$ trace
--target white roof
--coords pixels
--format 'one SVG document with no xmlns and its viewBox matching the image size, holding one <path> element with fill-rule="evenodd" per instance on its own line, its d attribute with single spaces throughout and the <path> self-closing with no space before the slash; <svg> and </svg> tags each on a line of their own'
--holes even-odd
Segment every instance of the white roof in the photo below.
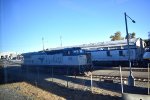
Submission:
<svg viewBox="0 0 150 100">
<path fill-rule="evenodd" d="M 96 43 L 84 44 L 77 46 L 80 47 L 84 48 L 91 47 L 107 47 L 118 46 L 122 46 L 127 45 L 127 39 L 123 40 L 118 40 L 114 41 L 100 42 Z M 140 38 L 134 38 L 129 40 L 129 45 L 135 45 L 137 40 Z"/>
<path fill-rule="evenodd" d="M 95 43 L 85 44 L 70 46 L 58 47 L 54 48 L 50 48 L 47 50 L 55 50 L 67 48 L 78 47 L 84 48 L 88 48 L 93 47 L 91 48 L 104 47 L 108 47 L 119 46 L 123 46 L 127 45 L 127 39 L 122 40 L 111 41 L 101 42 Z M 137 40 L 140 38 L 132 38 L 134 39 L 129 39 L 129 45 L 135 45 Z"/>
</svg>

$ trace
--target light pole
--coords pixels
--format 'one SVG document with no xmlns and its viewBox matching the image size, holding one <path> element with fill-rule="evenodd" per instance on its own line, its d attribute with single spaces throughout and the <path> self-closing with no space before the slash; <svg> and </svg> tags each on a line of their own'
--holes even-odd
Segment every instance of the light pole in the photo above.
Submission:
<svg viewBox="0 0 150 100">
<path fill-rule="evenodd" d="M 127 16 L 134 24 L 135 22 L 135 21 L 129 17 L 126 13 L 125 11 L 124 16 L 125 14 L 125 20 L 126 30 L 127 38 L 128 52 L 128 58 L 130 70 L 130 74 L 128 78 L 128 85 L 130 86 L 134 86 L 134 78 L 132 74 L 131 64 L 130 53 L 129 40 L 129 36 L 127 22 Z"/>
</svg>

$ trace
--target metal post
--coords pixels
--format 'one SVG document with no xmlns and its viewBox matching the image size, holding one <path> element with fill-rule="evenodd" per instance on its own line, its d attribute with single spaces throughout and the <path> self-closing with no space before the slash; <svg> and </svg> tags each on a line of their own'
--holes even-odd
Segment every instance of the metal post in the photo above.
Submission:
<svg viewBox="0 0 150 100">
<path fill-rule="evenodd" d="M 80 73 L 80 64 L 78 69 L 79 71 L 79 75 Z"/>
<path fill-rule="evenodd" d="M 28 67 L 27 65 L 26 67 L 26 79 L 28 79 L 29 72 Z"/>
<path fill-rule="evenodd" d="M 51 71 L 52 75 L 52 83 L 53 81 L 53 65 L 52 68 L 52 73 Z"/>
<path fill-rule="evenodd" d="M 76 68 L 74 66 L 74 73 L 76 79 Z"/>
<path fill-rule="evenodd" d="M 6 84 L 8 80 L 7 79 L 7 66 L 5 61 L 4 66 L 4 80 L 5 84 Z"/>
<path fill-rule="evenodd" d="M 68 69 L 69 67 L 67 65 L 67 89 L 68 87 Z"/>
<path fill-rule="evenodd" d="M 37 67 L 37 71 L 38 77 L 37 82 L 39 82 L 39 67 Z"/>
<path fill-rule="evenodd" d="M 122 76 L 121 65 L 120 68 L 120 73 L 121 85 L 121 90 L 123 94 L 123 87 Z"/>
<path fill-rule="evenodd" d="M 124 13 L 125 17 L 125 22 L 126 28 L 127 39 L 128 51 L 128 58 L 130 71 L 130 74 L 128 78 L 128 85 L 130 86 L 134 86 L 134 78 L 132 74 L 131 63 L 130 57 L 130 53 L 129 40 L 128 28 L 127 24 L 127 20 L 126 16 L 127 17 L 126 13 Z M 130 17 L 129 18 L 132 20 Z"/>
<path fill-rule="evenodd" d="M 150 94 L 149 87 L 150 89 L 150 84 L 149 80 L 150 76 L 150 72 L 149 68 L 150 66 L 150 62 L 148 65 L 148 96 Z"/>
<path fill-rule="evenodd" d="M 93 94 L 93 86 L 92 75 L 92 71 L 91 73 L 91 91 Z"/>
</svg>

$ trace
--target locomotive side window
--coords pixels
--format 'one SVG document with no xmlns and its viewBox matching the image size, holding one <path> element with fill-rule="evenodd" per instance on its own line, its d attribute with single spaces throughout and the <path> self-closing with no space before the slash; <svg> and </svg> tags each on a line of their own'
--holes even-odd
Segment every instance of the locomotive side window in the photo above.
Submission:
<svg viewBox="0 0 150 100">
<path fill-rule="evenodd" d="M 123 51 L 119 51 L 119 56 L 124 56 Z"/>
<path fill-rule="evenodd" d="M 110 51 L 105 52 L 107 53 L 107 56 L 111 56 Z"/>
</svg>

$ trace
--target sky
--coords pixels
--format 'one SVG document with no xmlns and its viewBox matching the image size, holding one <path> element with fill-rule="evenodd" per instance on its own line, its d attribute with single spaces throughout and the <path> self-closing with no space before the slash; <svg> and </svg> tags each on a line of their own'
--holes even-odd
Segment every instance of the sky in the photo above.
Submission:
<svg viewBox="0 0 150 100">
<path fill-rule="evenodd" d="M 129 16 L 137 22 L 132 24 L 132 21 L 127 17 L 128 27 L 128 32 L 130 33 L 135 32 L 137 38 L 148 39 L 148 33 L 150 30 L 150 0 L 0 0 L 0 52 L 5 52 L 12 51 L 22 53 L 29 52 L 38 51 L 43 49 L 42 38 L 44 43 L 44 48 L 51 48 L 60 47 L 62 41 L 62 46 L 70 46 L 84 44 L 100 42 L 106 41 L 110 41 L 110 36 L 114 34 L 115 32 L 120 31 L 125 38 L 126 33 L 125 24 L 124 11 Z"/>
</svg>

